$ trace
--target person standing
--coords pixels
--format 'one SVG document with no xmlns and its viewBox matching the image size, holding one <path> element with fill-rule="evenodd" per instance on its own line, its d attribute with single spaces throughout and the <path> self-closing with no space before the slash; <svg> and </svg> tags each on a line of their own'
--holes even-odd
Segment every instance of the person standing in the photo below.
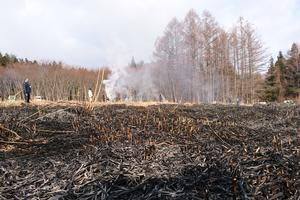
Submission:
<svg viewBox="0 0 300 200">
<path fill-rule="evenodd" d="M 90 102 L 94 101 L 93 100 L 93 93 L 91 88 L 89 88 L 88 93 L 88 97 Z"/>
<path fill-rule="evenodd" d="M 29 83 L 29 82 L 28 78 L 26 78 L 23 84 L 23 91 L 25 99 L 26 104 L 27 103 L 30 103 L 31 86 Z"/>
<path fill-rule="evenodd" d="M 237 107 L 240 107 L 241 99 L 238 97 L 236 101 Z"/>
</svg>

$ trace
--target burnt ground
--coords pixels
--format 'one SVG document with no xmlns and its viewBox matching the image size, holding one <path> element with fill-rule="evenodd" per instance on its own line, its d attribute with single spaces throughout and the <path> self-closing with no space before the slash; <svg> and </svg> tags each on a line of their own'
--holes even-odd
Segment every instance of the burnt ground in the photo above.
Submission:
<svg viewBox="0 0 300 200">
<path fill-rule="evenodd" d="M 39 106 L 0 107 L 0 199 L 162 199 L 300 199 L 300 107 L 271 105 L 267 106 L 241 107 L 214 105 L 154 105 L 146 107 L 119 105 L 109 105 L 97 106 L 93 110 L 83 106 L 49 105 Z"/>
</svg>

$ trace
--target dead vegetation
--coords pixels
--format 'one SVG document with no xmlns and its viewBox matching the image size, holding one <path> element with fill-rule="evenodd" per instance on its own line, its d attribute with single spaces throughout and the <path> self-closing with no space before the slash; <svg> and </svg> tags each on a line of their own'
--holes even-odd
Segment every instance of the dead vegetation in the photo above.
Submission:
<svg viewBox="0 0 300 200">
<path fill-rule="evenodd" d="M 142 199 L 297 199 L 300 195 L 300 107 L 271 105 L 267 106 L 241 107 L 214 105 L 159 105 L 138 106 L 119 104 L 84 106 L 62 104 L 48 105 L 14 106 L 0 107 L 0 199 Z"/>
</svg>

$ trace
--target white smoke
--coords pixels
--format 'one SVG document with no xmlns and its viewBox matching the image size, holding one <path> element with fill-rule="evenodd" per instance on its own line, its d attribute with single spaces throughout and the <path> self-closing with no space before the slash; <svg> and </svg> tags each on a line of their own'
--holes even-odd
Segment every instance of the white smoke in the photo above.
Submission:
<svg viewBox="0 0 300 200">
<path fill-rule="evenodd" d="M 105 90 L 107 97 L 111 100 L 112 100 L 116 99 L 118 94 L 123 93 L 122 90 L 127 86 L 122 83 L 124 78 L 123 77 L 127 75 L 125 74 L 121 68 L 116 68 L 118 69 L 113 70 L 111 75 L 110 76 L 108 80 L 104 80 Z"/>
<path fill-rule="evenodd" d="M 129 66 L 121 68 L 116 68 L 112 69 L 112 73 L 108 79 L 104 81 L 105 89 L 107 96 L 110 100 L 114 100 L 118 99 L 125 100 L 137 100 L 141 101 L 152 100 L 157 100 L 159 95 L 157 88 L 153 82 L 152 75 L 152 69 L 151 65 L 143 65 L 141 64 L 136 67 Z"/>
</svg>

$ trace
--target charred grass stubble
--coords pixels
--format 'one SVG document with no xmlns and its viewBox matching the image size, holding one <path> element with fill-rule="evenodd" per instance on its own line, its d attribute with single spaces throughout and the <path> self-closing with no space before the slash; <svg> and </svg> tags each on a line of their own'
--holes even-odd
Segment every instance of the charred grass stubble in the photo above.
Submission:
<svg viewBox="0 0 300 200">
<path fill-rule="evenodd" d="M 300 154 L 300 126 L 299 107 L 265 106 L 259 107 L 199 106 L 165 105 L 154 105 L 146 107 L 138 106 L 114 105 L 89 107 L 71 106 L 44 106 L 14 107 L 1 107 L 0 123 L 0 199 L 61 199 L 227 199 L 297 199 L 300 195 Z"/>
</svg>

